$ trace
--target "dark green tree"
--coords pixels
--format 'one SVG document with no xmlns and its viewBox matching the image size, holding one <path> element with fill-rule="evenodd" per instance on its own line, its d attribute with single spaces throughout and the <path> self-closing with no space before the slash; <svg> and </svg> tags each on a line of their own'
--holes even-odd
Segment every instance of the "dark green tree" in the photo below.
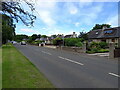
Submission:
<svg viewBox="0 0 120 90">
<path fill-rule="evenodd" d="M 15 24 L 13 24 L 13 19 L 10 17 L 4 14 L 2 16 L 3 21 L 2 19 L 2 42 L 3 44 L 7 43 L 8 40 L 13 40 L 15 35 Z"/>
<path fill-rule="evenodd" d="M 108 24 L 103 24 L 99 25 L 101 24 L 96 24 L 93 28 L 92 30 L 101 29 L 105 26 L 108 28 L 110 28 L 112 26 Z"/>
<path fill-rule="evenodd" d="M 43 35 L 40 37 L 47 38 L 47 36 L 45 35 Z"/>
<path fill-rule="evenodd" d="M 35 12 L 34 4 L 29 2 L 29 0 L 19 0 L 13 1 L 15 0 L 8 0 L 10 1 L 4 0 L 5 1 L 0 0 L 0 3 L 2 3 L 2 10 L 0 10 L 2 13 L 7 15 L 18 22 L 20 19 L 25 25 L 30 26 L 32 26 L 34 22 L 34 21 L 36 18 L 36 17 L 33 13 L 34 10 Z M 31 12 L 24 9 L 23 9 L 22 5 L 22 1 L 24 1 L 30 9 L 31 11 Z"/>
<path fill-rule="evenodd" d="M 32 37 L 32 40 L 34 40 L 38 38 L 37 34 L 34 34 L 30 37 Z"/>
<path fill-rule="evenodd" d="M 51 35 L 51 37 L 56 38 L 58 36 L 56 35 Z"/>
<path fill-rule="evenodd" d="M 79 33 L 78 38 L 83 38 L 84 40 L 88 40 L 88 34 L 84 32 L 80 32 L 80 35 Z"/>
<path fill-rule="evenodd" d="M 26 39 L 30 38 L 26 35 L 16 35 L 14 40 L 19 42 L 23 40 L 24 39 Z"/>
<path fill-rule="evenodd" d="M 41 38 L 41 34 L 40 34 L 36 36 L 38 37 L 36 38 Z"/>
</svg>

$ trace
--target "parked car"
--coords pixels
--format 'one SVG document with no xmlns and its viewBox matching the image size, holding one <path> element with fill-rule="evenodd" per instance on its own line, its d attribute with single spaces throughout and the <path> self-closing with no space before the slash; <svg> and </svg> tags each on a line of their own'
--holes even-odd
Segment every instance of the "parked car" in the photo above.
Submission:
<svg viewBox="0 0 120 90">
<path fill-rule="evenodd" d="M 26 43 L 27 42 L 23 41 L 22 40 L 21 45 L 26 45 Z"/>
<path fill-rule="evenodd" d="M 15 41 L 11 41 L 12 44 L 17 44 L 17 42 Z"/>
</svg>

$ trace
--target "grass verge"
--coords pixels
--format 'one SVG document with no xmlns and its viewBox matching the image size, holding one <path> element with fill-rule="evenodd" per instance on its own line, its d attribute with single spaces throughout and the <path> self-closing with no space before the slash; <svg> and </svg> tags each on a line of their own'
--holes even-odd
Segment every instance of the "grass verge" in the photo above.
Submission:
<svg viewBox="0 0 120 90">
<path fill-rule="evenodd" d="M 2 48 L 0 46 L 0 90 L 2 89 Z"/>
<path fill-rule="evenodd" d="M 54 86 L 46 79 L 42 73 L 40 73 L 38 69 L 24 56 L 12 45 L 3 45 L 2 50 L 2 59 L 3 59 L 2 63 L 2 67 L 3 73 L 2 72 L 3 77 L 2 82 L 2 87 L 5 88 L 54 88 Z"/>
</svg>

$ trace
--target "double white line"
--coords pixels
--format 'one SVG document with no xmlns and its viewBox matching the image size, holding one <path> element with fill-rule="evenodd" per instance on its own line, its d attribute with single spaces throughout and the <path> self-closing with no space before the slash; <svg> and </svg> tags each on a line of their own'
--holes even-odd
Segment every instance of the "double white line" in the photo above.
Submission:
<svg viewBox="0 0 120 90">
<path fill-rule="evenodd" d="M 70 60 L 70 59 L 59 56 L 58 57 L 60 58 L 73 63 L 81 65 L 85 65 L 76 61 Z"/>
</svg>

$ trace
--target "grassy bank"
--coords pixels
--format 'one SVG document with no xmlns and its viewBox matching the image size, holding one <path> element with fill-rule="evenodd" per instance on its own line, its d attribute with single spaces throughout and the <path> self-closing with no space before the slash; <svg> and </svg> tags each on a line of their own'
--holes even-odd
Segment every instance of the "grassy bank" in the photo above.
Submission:
<svg viewBox="0 0 120 90">
<path fill-rule="evenodd" d="M 0 46 L 0 90 L 2 87 L 2 48 Z"/>
<path fill-rule="evenodd" d="M 54 88 L 54 86 L 45 78 L 43 74 L 41 74 L 37 68 L 25 57 L 12 45 L 4 45 L 2 49 L 3 52 L 2 53 L 3 63 L 2 61 L 3 65 L 3 74 L 2 72 L 3 78 L 2 82 L 3 84 L 3 88 Z"/>
</svg>

